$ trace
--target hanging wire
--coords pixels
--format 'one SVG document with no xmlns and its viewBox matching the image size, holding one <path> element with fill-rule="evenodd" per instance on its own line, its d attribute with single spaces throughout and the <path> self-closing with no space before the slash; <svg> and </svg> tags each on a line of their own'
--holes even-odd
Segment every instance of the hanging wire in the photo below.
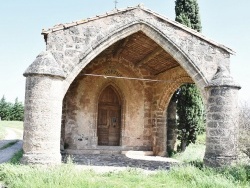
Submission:
<svg viewBox="0 0 250 188">
<path fill-rule="evenodd" d="M 91 74 L 82 74 L 82 76 L 92 76 L 96 77 L 111 78 L 119 79 L 134 80 L 142 81 L 151 82 L 160 82 L 175 83 L 173 82 L 178 83 L 174 80 L 160 80 L 152 79 L 138 78 L 130 77 L 114 76 L 107 75 Z"/>
</svg>

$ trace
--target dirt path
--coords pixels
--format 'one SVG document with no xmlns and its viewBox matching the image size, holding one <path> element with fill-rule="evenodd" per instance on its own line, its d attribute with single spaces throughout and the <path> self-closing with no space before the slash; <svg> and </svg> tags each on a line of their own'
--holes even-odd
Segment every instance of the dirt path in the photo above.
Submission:
<svg viewBox="0 0 250 188">
<path fill-rule="evenodd" d="M 10 160 L 14 154 L 20 150 L 21 150 L 22 146 L 22 142 L 21 137 L 22 139 L 22 134 L 20 130 L 12 128 L 6 128 L 6 133 L 7 133 L 4 139 L 5 140 L 0 140 L 0 148 L 4 146 L 9 143 L 16 141 L 18 142 L 6 149 L 0 150 L 0 163 L 2 163 L 6 162 Z"/>
</svg>

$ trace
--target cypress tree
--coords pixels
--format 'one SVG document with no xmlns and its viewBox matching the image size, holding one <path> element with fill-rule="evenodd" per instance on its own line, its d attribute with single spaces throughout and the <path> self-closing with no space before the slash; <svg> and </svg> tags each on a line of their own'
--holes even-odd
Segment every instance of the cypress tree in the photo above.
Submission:
<svg viewBox="0 0 250 188">
<path fill-rule="evenodd" d="M 176 16 L 175 20 L 178 22 L 199 32 L 201 32 L 202 28 L 200 18 L 199 12 L 199 8 L 198 4 L 196 0 L 176 0 L 175 5 L 175 10 Z"/>
<path fill-rule="evenodd" d="M 180 145 L 178 147 L 178 151 L 183 152 L 190 143 L 195 143 L 197 133 L 204 131 L 204 107 L 201 96 L 197 88 L 194 84 L 184 84 L 178 89 L 174 95 L 177 99 L 177 112 L 178 120 L 177 122 L 178 134 L 177 138 L 181 141 Z M 176 21 L 185 25 L 201 33 L 201 24 L 198 4 L 196 0 L 176 0 L 175 3 Z"/>
<path fill-rule="evenodd" d="M 190 143 L 195 143 L 198 134 L 204 131 L 204 108 L 202 100 L 199 92 L 197 87 L 193 84 L 184 84 L 178 89 L 177 96 L 177 112 L 178 118 L 177 122 L 178 134 L 177 138 L 181 141 L 179 146 L 178 146 L 177 150 L 183 152 Z"/>
</svg>

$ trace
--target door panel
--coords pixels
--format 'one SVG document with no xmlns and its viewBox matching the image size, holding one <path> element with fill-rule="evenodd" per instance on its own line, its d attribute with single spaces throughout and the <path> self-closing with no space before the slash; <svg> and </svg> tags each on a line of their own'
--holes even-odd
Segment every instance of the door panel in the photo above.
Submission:
<svg viewBox="0 0 250 188">
<path fill-rule="evenodd" d="M 104 90 L 100 96 L 98 104 L 98 125 L 97 127 L 98 145 L 100 145 L 119 146 L 120 142 L 120 132 L 121 120 L 120 122 L 121 112 L 120 101 L 118 96 L 112 87 L 111 85 Z"/>
<path fill-rule="evenodd" d="M 110 122 L 109 131 L 109 145 L 117 146 L 119 145 L 120 137 L 120 124 L 119 109 L 110 109 L 109 112 L 109 118 Z"/>
<path fill-rule="evenodd" d="M 108 111 L 107 109 L 99 108 L 98 113 L 98 132 L 97 130 L 98 134 L 98 145 L 108 145 L 109 140 L 108 139 L 109 130 L 108 127 Z"/>
</svg>

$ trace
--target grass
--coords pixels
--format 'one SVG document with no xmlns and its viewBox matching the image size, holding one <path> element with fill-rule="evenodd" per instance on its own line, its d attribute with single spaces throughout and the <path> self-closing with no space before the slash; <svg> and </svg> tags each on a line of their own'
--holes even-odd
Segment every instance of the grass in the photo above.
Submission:
<svg viewBox="0 0 250 188">
<path fill-rule="evenodd" d="M 1 120 L 0 123 L 0 140 L 3 139 L 6 133 L 5 129 L 1 124 Z"/>
<path fill-rule="evenodd" d="M 21 149 L 20 151 L 16 152 L 10 160 L 9 163 L 12 164 L 20 164 L 20 161 L 23 155 L 23 150 Z"/>
<path fill-rule="evenodd" d="M 7 148 L 17 143 L 19 141 L 17 140 L 10 142 L 0 148 L 0 150 L 6 149 Z"/>
<path fill-rule="evenodd" d="M 19 121 L 0 121 L 0 141 L 2 138 L 3 140 L 6 134 L 6 128 L 11 128 L 16 129 L 22 131 L 23 129 L 23 122 Z"/>
<path fill-rule="evenodd" d="M 177 153 L 172 157 L 182 162 L 187 163 L 197 162 L 201 163 L 203 160 L 203 159 L 205 152 L 205 141 L 206 137 L 205 133 L 201 135 L 198 135 L 197 139 L 195 144 L 191 144 L 186 148 L 185 152 L 181 153 Z"/>
<path fill-rule="evenodd" d="M 168 171 L 159 171 L 154 174 L 146 174 L 141 171 L 133 169 L 128 169 L 124 171 L 98 174 L 90 170 L 81 170 L 72 164 L 63 164 L 59 166 L 50 167 L 38 166 L 27 166 L 8 164 L 0 165 L 0 181 L 3 181 L 7 186 L 15 188 L 15 187 L 22 188 L 30 187 L 35 188 L 51 187 L 56 188 L 64 188 L 87 187 L 96 188 L 100 187 L 104 188 L 106 187 L 110 188 L 115 187 L 137 187 L 148 188 L 152 187 L 191 188 L 217 188 L 250 187 L 250 174 L 249 167 L 242 166 L 223 169 L 218 170 L 214 169 L 206 168 L 199 169 L 191 165 L 175 167 Z"/>
<path fill-rule="evenodd" d="M 86 187 L 95 188 L 117 188 L 115 187 L 128 188 L 132 187 L 139 188 L 163 187 L 170 188 L 229 188 L 245 188 L 250 187 L 250 165 L 216 169 L 208 168 L 200 166 L 199 168 L 193 165 L 187 164 L 172 167 L 170 171 L 158 171 L 152 174 L 145 173 L 140 170 L 128 168 L 127 170 L 114 172 L 102 173 L 97 173 L 91 170 L 82 170 L 71 162 L 70 161 L 66 164 L 55 166 L 30 166 L 20 165 L 19 161 L 22 156 L 22 150 L 14 155 L 10 162 L 0 165 L 0 180 L 5 186 L 15 188 L 65 188 L 63 187 L 72 188 L 88 188 Z"/>
<path fill-rule="evenodd" d="M 250 187 L 250 165 L 241 165 L 233 167 L 215 169 L 203 167 L 202 160 L 204 152 L 205 136 L 203 135 L 198 137 L 197 143 L 189 146 L 185 152 L 174 156 L 174 157 L 187 163 L 181 165 L 172 167 L 170 171 L 159 171 L 149 174 L 139 170 L 133 169 L 128 169 L 124 171 L 103 173 L 99 173 L 89 170 L 82 170 L 71 162 L 57 166 L 26 166 L 19 163 L 23 153 L 22 150 L 16 153 L 10 161 L 9 163 L 1 164 L 0 167 L 0 185 L 3 184 L 8 187 L 17 188 L 65 188 L 63 187 L 72 188 L 88 188 L 86 187 L 95 188 L 103 187 L 102 188 L 131 187 L 140 188 L 162 187 L 171 188 L 226 188 L 245 188 Z"/>
<path fill-rule="evenodd" d="M 0 121 L 0 127 L 4 127 L 15 128 L 21 130 L 23 130 L 23 122 L 21 121 Z"/>
</svg>

